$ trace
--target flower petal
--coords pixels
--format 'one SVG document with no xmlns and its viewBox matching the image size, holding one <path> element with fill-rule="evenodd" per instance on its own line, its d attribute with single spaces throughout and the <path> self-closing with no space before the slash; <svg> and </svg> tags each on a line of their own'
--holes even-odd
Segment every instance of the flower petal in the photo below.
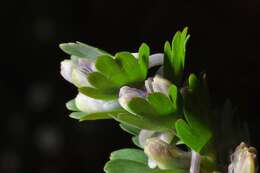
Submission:
<svg viewBox="0 0 260 173">
<path fill-rule="evenodd" d="M 130 112 L 132 111 L 128 108 L 128 104 L 130 100 L 136 97 L 145 97 L 145 94 L 147 94 L 143 91 L 135 88 L 127 87 L 129 86 L 124 86 L 120 88 L 119 97 L 119 99 L 118 100 L 120 105 L 126 110 Z"/>
<path fill-rule="evenodd" d="M 81 93 L 80 93 L 76 96 L 75 101 L 76 105 L 79 110 L 83 112 L 90 113 L 100 112 L 107 111 L 111 110 L 115 108 L 118 108 L 119 106 L 118 102 L 116 100 L 110 101 L 106 101 L 94 99 L 85 95 Z"/>
<path fill-rule="evenodd" d="M 149 68 L 151 68 L 155 66 L 161 65 L 163 64 L 163 60 L 164 54 L 162 53 L 156 53 L 149 56 Z M 136 58 L 138 58 L 138 53 L 132 53 L 132 55 Z"/>
<path fill-rule="evenodd" d="M 72 61 L 70 60 L 63 60 L 60 65 L 60 73 L 64 79 L 70 82 L 71 82 L 72 69 L 74 68 L 74 65 Z"/>
</svg>

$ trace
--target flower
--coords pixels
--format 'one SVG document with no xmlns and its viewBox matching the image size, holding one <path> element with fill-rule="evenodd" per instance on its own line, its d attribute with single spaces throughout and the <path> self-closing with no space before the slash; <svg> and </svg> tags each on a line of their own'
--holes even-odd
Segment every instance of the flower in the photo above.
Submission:
<svg viewBox="0 0 260 173">
<path fill-rule="evenodd" d="M 149 63 L 148 67 L 151 68 L 155 66 L 158 66 L 163 64 L 163 60 L 164 54 L 162 53 L 156 53 L 149 56 Z M 136 58 L 138 58 L 138 53 L 132 53 L 132 55 Z"/>
<path fill-rule="evenodd" d="M 191 156 L 189 152 L 186 152 L 182 151 L 173 145 L 167 143 L 157 137 L 153 137 L 146 140 L 146 143 L 144 149 L 145 154 L 147 155 L 150 161 L 150 164 L 148 160 L 148 165 L 153 167 L 154 168 L 155 163 L 159 168 L 164 170 L 167 169 L 179 169 L 188 172 L 190 164 L 190 158 Z"/>
<path fill-rule="evenodd" d="M 87 74 L 91 72 L 95 71 L 94 62 L 88 59 L 78 58 L 79 59 L 71 60 L 63 60 L 61 63 L 61 70 L 60 72 L 64 79 L 68 81 L 78 87 L 90 86 L 90 85 L 87 79 Z"/>
<path fill-rule="evenodd" d="M 228 172 L 231 173 L 255 173 L 257 172 L 256 149 L 247 145 L 243 142 L 235 149 L 235 151 L 231 156 L 231 164 L 229 165 Z"/>
<path fill-rule="evenodd" d="M 165 93 L 163 94 L 168 95 L 168 90 L 171 84 L 171 82 L 166 79 L 161 77 L 162 76 L 157 75 L 156 76 L 152 78 L 148 78 L 145 82 L 145 86 L 148 93 L 158 92 Z"/>
<path fill-rule="evenodd" d="M 119 107 L 118 101 L 117 100 L 107 101 L 100 100 L 94 99 L 85 95 L 79 92 L 75 99 L 75 102 L 76 106 L 80 111 L 88 113 L 92 113 L 99 112 L 108 111 Z"/>
<path fill-rule="evenodd" d="M 119 95 L 119 100 L 118 98 L 119 103 L 123 108 L 129 112 L 130 112 L 132 111 L 128 108 L 128 104 L 130 100 L 136 97 L 141 97 L 141 98 L 145 97 L 146 93 L 143 91 L 139 89 L 133 88 L 126 86 L 124 86 L 120 88 Z"/>
</svg>

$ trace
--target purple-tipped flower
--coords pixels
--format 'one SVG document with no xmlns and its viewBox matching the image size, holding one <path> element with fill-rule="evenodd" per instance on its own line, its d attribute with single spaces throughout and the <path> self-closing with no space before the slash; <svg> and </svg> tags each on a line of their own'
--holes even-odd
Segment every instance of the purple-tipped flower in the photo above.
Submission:
<svg viewBox="0 0 260 173">
<path fill-rule="evenodd" d="M 171 84 L 171 82 L 166 79 L 161 77 L 162 76 L 157 75 L 156 76 L 152 78 L 148 78 L 145 82 L 145 86 L 148 93 L 158 92 L 165 93 L 163 94 L 168 95 L 168 90 Z"/>
<path fill-rule="evenodd" d="M 87 74 L 94 71 L 95 69 L 94 64 L 95 63 L 87 59 L 79 58 L 80 59 L 72 60 L 65 60 L 61 62 L 61 70 L 60 72 L 64 79 L 65 79 L 71 83 L 78 87 L 90 86 L 90 85 L 87 79 Z"/>
<path fill-rule="evenodd" d="M 94 99 L 85 95 L 81 93 L 80 93 L 76 96 L 75 101 L 76 105 L 79 110 L 83 112 L 90 113 L 100 112 L 107 111 L 114 109 L 119 107 L 117 100 L 110 101 L 106 101 Z"/>
<path fill-rule="evenodd" d="M 146 93 L 144 91 L 134 88 L 129 87 L 127 86 L 123 86 L 121 89 L 120 87 L 119 98 L 118 100 L 120 105 L 126 110 L 130 112 L 132 111 L 128 108 L 128 104 L 130 100 L 136 97 L 143 97 L 141 98 L 145 97 Z"/>
<path fill-rule="evenodd" d="M 229 166 L 229 173 L 256 173 L 257 171 L 257 166 L 256 149 L 254 148 L 249 146 L 242 142 L 236 149 L 234 153 L 231 156 L 231 163 Z"/>
</svg>

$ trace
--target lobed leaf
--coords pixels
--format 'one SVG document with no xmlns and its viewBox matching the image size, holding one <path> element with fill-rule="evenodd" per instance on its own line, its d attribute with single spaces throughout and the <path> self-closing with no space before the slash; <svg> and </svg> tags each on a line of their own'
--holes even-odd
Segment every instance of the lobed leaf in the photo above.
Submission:
<svg viewBox="0 0 260 173">
<path fill-rule="evenodd" d="M 66 53 L 75 57 L 73 58 L 77 57 L 84 58 L 95 59 L 100 56 L 108 53 L 99 49 L 86 44 L 79 42 L 75 42 L 77 43 L 63 43 L 58 46 Z"/>
<path fill-rule="evenodd" d="M 145 155 L 143 150 L 138 149 L 126 148 L 127 149 L 122 149 L 112 152 L 110 156 L 110 160 L 126 160 L 138 162 L 146 165 L 148 161 L 148 159 L 146 155 Z"/>
<path fill-rule="evenodd" d="M 86 95 L 87 96 L 91 97 L 95 99 L 106 100 L 112 100 L 117 99 L 118 95 L 117 97 L 118 91 L 116 90 L 105 90 L 89 87 L 81 87 L 80 89 L 79 87 L 79 92 L 80 92 Z"/>
<path fill-rule="evenodd" d="M 79 111 L 79 110 L 76 105 L 75 100 L 76 99 L 73 99 L 69 101 L 66 103 L 66 108 L 71 111 Z"/>
<path fill-rule="evenodd" d="M 119 126 L 122 127 L 120 128 L 127 132 L 131 134 L 136 136 L 137 135 L 139 134 L 140 130 L 139 128 L 133 127 L 133 126 L 121 123 Z"/>
<path fill-rule="evenodd" d="M 168 97 L 161 93 L 157 92 L 155 93 L 151 93 L 153 94 L 148 95 L 147 100 L 148 98 L 148 101 L 155 110 L 158 115 L 162 116 L 166 116 L 171 114 L 175 111 L 174 110 L 171 100 Z"/>
<path fill-rule="evenodd" d="M 144 43 L 143 42 L 139 49 L 138 54 L 138 63 L 142 74 L 142 78 L 145 79 L 147 75 L 148 71 L 149 61 L 150 49 L 148 45 Z"/>
<path fill-rule="evenodd" d="M 128 160 L 112 160 L 108 162 L 107 162 L 104 168 L 104 171 L 107 173 L 151 173 L 152 169 L 151 169 L 146 165 L 142 163 L 134 161 Z"/>
</svg>

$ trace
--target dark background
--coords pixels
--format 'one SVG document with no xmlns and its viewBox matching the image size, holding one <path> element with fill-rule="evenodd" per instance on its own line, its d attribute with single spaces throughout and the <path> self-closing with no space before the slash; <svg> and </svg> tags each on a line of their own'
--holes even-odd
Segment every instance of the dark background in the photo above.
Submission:
<svg viewBox="0 0 260 173">
<path fill-rule="evenodd" d="M 207 71 L 210 89 L 216 104 L 221 104 L 226 98 L 230 98 L 237 107 L 243 120 L 248 121 L 252 139 L 251 144 L 260 149 L 259 117 L 260 61 L 259 45 L 260 33 L 260 0 L 217 1 L 163 0 L 138 1 L 72 0 L 68 1 L 56 0 L 11 0 L 1 2 L 0 10 L 1 16 L 1 66 L 0 70 L 1 78 L 0 88 L 1 104 L 0 129 L 0 173 L 65 173 L 74 172 L 100 173 L 111 151 L 125 147 L 132 147 L 130 136 L 120 130 L 114 121 L 105 121 L 80 123 L 68 117 L 69 111 L 65 109 L 64 103 L 76 95 L 76 89 L 70 84 L 61 78 L 59 71 L 60 61 L 69 57 L 57 48 L 59 43 L 73 41 L 82 41 L 113 53 L 123 50 L 136 51 L 142 42 L 148 43 L 154 53 L 161 52 L 165 41 L 171 39 L 175 31 L 188 25 L 190 29 L 191 37 L 188 47 L 187 64 L 188 70 L 194 72 Z"/>
</svg>

